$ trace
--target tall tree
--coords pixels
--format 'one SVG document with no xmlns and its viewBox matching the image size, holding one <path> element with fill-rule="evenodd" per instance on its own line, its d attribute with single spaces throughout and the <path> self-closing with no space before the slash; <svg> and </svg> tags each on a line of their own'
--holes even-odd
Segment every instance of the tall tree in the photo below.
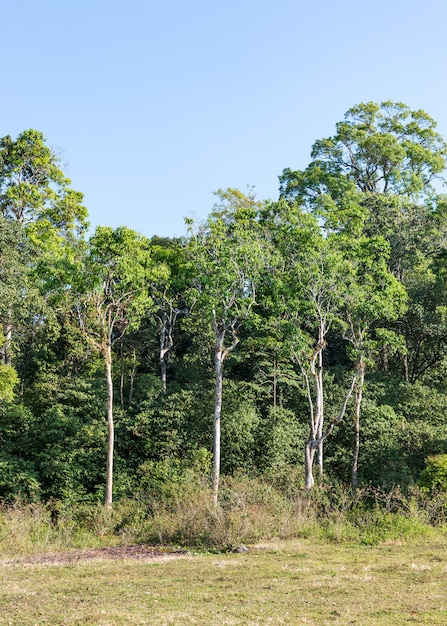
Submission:
<svg viewBox="0 0 447 626">
<path fill-rule="evenodd" d="M 310 490 L 314 485 L 313 467 L 315 454 L 317 452 L 320 480 L 323 475 L 323 445 L 337 424 L 341 422 L 345 415 L 348 402 L 353 392 L 356 378 L 354 374 L 337 415 L 326 424 L 324 393 L 324 355 L 327 345 L 327 337 L 330 330 L 336 325 L 340 325 L 340 321 L 343 300 L 346 296 L 346 283 L 347 263 L 334 244 L 334 239 L 330 238 L 322 241 L 304 264 L 293 268 L 293 273 L 296 277 L 292 279 L 298 290 L 297 308 L 294 313 L 299 327 L 299 340 L 295 348 L 292 344 L 292 356 L 299 365 L 305 382 L 305 388 L 309 406 L 310 429 L 308 441 L 305 446 L 305 487 Z"/>
<path fill-rule="evenodd" d="M 285 169 L 280 177 L 280 196 L 289 200 L 297 200 L 306 208 L 322 217 L 327 230 L 362 232 L 369 236 L 380 234 L 388 240 L 391 246 L 390 264 L 392 268 L 401 280 L 402 264 L 415 244 L 415 227 L 420 234 L 435 213 L 439 197 L 434 183 L 437 179 L 443 181 L 442 175 L 446 167 L 447 145 L 436 129 L 436 122 L 422 110 L 414 111 L 402 103 L 384 102 L 380 104 L 370 102 L 355 106 L 348 110 L 343 121 L 337 124 L 335 136 L 315 141 L 311 153 L 312 161 L 304 172 Z"/>
<path fill-rule="evenodd" d="M 246 196 L 236 189 L 227 189 L 216 194 L 219 199 L 208 219 L 194 233 L 191 224 L 190 243 L 191 261 L 195 278 L 191 297 L 196 301 L 195 316 L 200 319 L 206 334 L 206 341 L 212 348 L 214 353 L 215 393 L 213 427 L 213 502 L 217 507 L 220 475 L 221 429 L 221 422 L 224 362 L 239 343 L 239 329 L 247 318 L 256 302 L 256 285 L 261 272 L 265 266 L 268 253 L 267 242 L 262 240 L 257 220 L 257 214 L 261 205 L 252 194 Z"/>
<path fill-rule="evenodd" d="M 352 488 L 355 493 L 358 483 L 358 470 L 360 443 L 360 423 L 361 409 L 367 364 L 373 360 L 380 348 L 382 333 L 381 324 L 395 320 L 405 312 L 407 300 L 407 294 L 403 286 L 389 270 L 387 266 L 390 250 L 389 244 L 381 237 L 377 236 L 372 238 L 362 237 L 358 239 L 344 239 L 341 243 L 342 252 L 348 261 L 345 279 L 344 301 L 340 317 L 343 328 L 343 336 L 350 343 L 355 375 L 354 412 L 354 438 L 352 464 Z"/>
<path fill-rule="evenodd" d="M 304 392 L 309 406 L 309 436 L 305 446 L 305 480 L 307 490 L 314 487 L 314 460 L 317 455 L 320 478 L 323 474 L 323 443 L 331 433 L 336 424 L 342 420 L 346 411 L 347 403 L 353 392 L 354 379 L 349 387 L 339 412 L 326 426 L 325 420 L 324 359 L 329 331 L 339 324 L 344 295 L 347 262 L 336 245 L 333 237 L 324 238 L 316 217 L 305 213 L 299 204 L 280 199 L 278 203 L 270 205 L 263 214 L 263 225 L 278 254 L 275 258 L 275 277 L 269 294 L 276 319 L 283 320 L 283 345 L 287 347 L 289 357 L 298 367 L 304 382 Z"/>
<path fill-rule="evenodd" d="M 152 303 L 149 293 L 149 284 L 157 275 L 166 272 L 164 267 L 156 266 L 151 257 L 149 241 L 130 229 L 123 227 L 114 230 L 107 227 L 98 227 L 90 240 L 83 271 L 77 278 L 77 287 L 80 298 L 77 308 L 78 319 L 91 345 L 101 354 L 104 363 L 107 392 L 107 410 L 108 438 L 105 505 L 111 506 L 113 493 L 114 421 L 113 410 L 112 347 L 123 338 L 128 329 L 137 328 L 143 315 Z"/>
<path fill-rule="evenodd" d="M 2 332 L 0 344 L 0 359 L 2 364 L 10 366 L 12 361 L 12 320 L 22 321 L 26 318 L 30 303 L 33 299 L 31 295 L 37 295 L 30 280 L 31 247 L 21 224 L 11 222 L 0 215 L 0 320 L 3 326 L 4 336 Z"/>
<path fill-rule="evenodd" d="M 400 331 L 404 330 L 406 343 L 403 358 L 407 377 L 411 377 L 409 359 L 419 360 L 420 346 L 429 347 L 433 354 L 424 359 L 425 363 L 436 360 L 430 325 L 419 322 L 434 316 L 426 310 L 414 286 L 427 278 L 427 260 L 436 256 L 445 248 L 447 226 L 444 197 L 439 194 L 439 187 L 444 181 L 447 153 L 447 144 L 436 130 L 436 122 L 424 111 L 411 109 L 402 103 L 386 102 L 379 104 L 370 102 L 357 105 L 348 110 L 343 121 L 337 124 L 335 135 L 316 141 L 312 149 L 312 161 L 304 171 L 284 170 L 280 178 L 280 193 L 283 198 L 300 202 L 307 210 L 319 216 L 326 230 L 353 236 L 382 236 L 390 244 L 389 269 L 414 294 L 415 303 L 410 299 L 406 320 L 399 323 Z M 387 367 L 387 349 L 384 345 L 384 367 Z"/>
<path fill-rule="evenodd" d="M 151 291 L 154 302 L 154 314 L 158 323 L 159 335 L 159 356 L 160 374 L 164 392 L 166 392 L 168 367 L 169 358 L 174 347 L 174 331 L 181 316 L 186 314 L 188 309 L 185 300 L 185 295 L 188 288 L 188 267 L 185 242 L 181 240 L 172 240 L 155 237 L 151 239 L 151 249 L 153 257 L 156 262 L 161 263 L 170 271 L 165 277 L 153 282 Z"/>
<path fill-rule="evenodd" d="M 4 232 L 8 225 L 16 224 L 21 231 L 20 236 L 33 245 L 33 259 L 28 256 L 27 265 L 35 295 L 38 289 L 48 305 L 50 292 L 56 289 L 62 290 L 67 286 L 60 273 L 65 274 L 66 265 L 73 254 L 73 247 L 81 240 L 87 225 L 87 211 L 82 203 L 83 195 L 71 189 L 69 180 L 61 169 L 59 156 L 46 145 L 43 134 L 33 129 L 23 131 L 14 141 L 9 135 L 0 139 L 0 215 L 3 221 L 1 227 Z M 20 311 L 11 303 L 4 312 L 2 320 L 4 339 L 1 359 L 6 363 L 11 362 L 11 349 L 14 330 L 20 323 Z M 31 292 L 25 290 L 21 293 L 22 298 Z M 42 299 L 37 308 L 43 307 Z M 32 299 L 28 298 L 29 305 Z"/>
</svg>

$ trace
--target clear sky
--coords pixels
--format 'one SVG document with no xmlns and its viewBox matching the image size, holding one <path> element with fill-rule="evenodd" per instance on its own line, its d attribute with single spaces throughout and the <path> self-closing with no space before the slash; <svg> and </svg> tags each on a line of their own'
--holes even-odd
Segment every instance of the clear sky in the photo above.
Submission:
<svg viewBox="0 0 447 626">
<path fill-rule="evenodd" d="M 174 236 L 185 234 L 184 215 L 204 219 L 214 203 L 213 191 L 230 186 L 243 190 L 254 186 L 259 199 L 277 198 L 278 176 L 285 167 L 305 168 L 314 140 L 331 135 L 347 109 L 363 101 L 400 100 L 415 109 L 425 109 L 438 123 L 438 130 L 447 138 L 447 2 L 443 0 L 377 0 L 365 3 L 360 0 L 177 0 L 165 2 L 150 0 L 38 0 L 1 3 L 2 81 L 0 135 L 16 135 L 29 127 L 43 132 L 49 145 L 63 151 L 66 171 L 74 188 L 84 193 L 92 225 L 126 225 L 146 235 Z"/>
</svg>

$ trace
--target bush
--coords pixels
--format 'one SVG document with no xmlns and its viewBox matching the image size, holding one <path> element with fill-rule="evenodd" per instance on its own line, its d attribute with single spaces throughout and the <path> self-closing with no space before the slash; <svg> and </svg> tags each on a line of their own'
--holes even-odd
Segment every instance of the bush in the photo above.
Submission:
<svg viewBox="0 0 447 626">
<path fill-rule="evenodd" d="M 425 467 L 421 474 L 421 479 L 420 484 L 423 490 L 430 492 L 438 491 L 447 492 L 447 454 L 431 455 L 426 460 Z"/>
<path fill-rule="evenodd" d="M 7 501 L 12 501 L 19 497 L 20 498 L 27 501 L 36 501 L 41 495 L 41 487 L 33 464 L 20 458 L 2 454 L 0 457 L 0 499 Z"/>
</svg>

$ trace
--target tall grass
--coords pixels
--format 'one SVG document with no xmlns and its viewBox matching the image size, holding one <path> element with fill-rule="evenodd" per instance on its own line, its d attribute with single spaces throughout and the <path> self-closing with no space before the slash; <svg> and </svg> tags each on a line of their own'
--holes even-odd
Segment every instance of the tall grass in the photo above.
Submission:
<svg viewBox="0 0 447 626">
<path fill-rule="evenodd" d="M 179 546 L 210 550 L 229 550 L 238 546 L 273 539 L 308 538 L 336 542 L 353 542 L 371 545 L 379 542 L 400 540 L 404 537 L 428 534 L 445 531 L 446 499 L 438 494 L 429 497 L 417 489 L 404 495 L 398 488 L 388 492 L 365 488 L 354 496 L 342 485 L 328 484 L 309 493 L 304 490 L 296 470 L 288 470 L 281 474 L 252 479 L 245 476 L 223 477 L 218 508 L 213 507 L 209 484 L 198 472 L 168 488 L 143 490 L 132 499 L 121 499 L 111 510 L 101 505 L 82 504 L 68 505 L 61 502 L 35 503 L 18 502 L 0 507 L 0 557 L 28 555 L 120 544 L 143 543 Z"/>
</svg>

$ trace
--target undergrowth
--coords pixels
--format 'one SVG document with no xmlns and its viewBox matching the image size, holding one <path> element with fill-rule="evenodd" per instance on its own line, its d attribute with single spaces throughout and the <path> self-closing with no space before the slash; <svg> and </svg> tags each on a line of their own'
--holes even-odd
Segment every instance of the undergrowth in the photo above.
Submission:
<svg viewBox="0 0 447 626">
<path fill-rule="evenodd" d="M 363 488 L 354 496 L 347 488 L 337 484 L 328 484 L 309 493 L 304 490 L 296 472 L 289 471 L 281 475 L 249 478 L 245 476 L 223 477 L 218 508 L 213 507 L 210 486 L 199 473 L 171 489 L 141 491 L 133 498 L 118 500 L 110 510 L 101 504 L 67 504 L 60 501 L 29 503 L 20 501 L 0 506 L 0 556 L 9 557 L 120 544 L 143 543 L 217 551 L 230 550 L 242 544 L 251 544 L 270 539 L 312 538 L 319 541 L 350 542 L 368 545 L 445 532 L 446 501 L 442 494 L 427 494 L 416 488 L 404 495 L 398 488 L 386 492 L 373 488 Z"/>
</svg>

